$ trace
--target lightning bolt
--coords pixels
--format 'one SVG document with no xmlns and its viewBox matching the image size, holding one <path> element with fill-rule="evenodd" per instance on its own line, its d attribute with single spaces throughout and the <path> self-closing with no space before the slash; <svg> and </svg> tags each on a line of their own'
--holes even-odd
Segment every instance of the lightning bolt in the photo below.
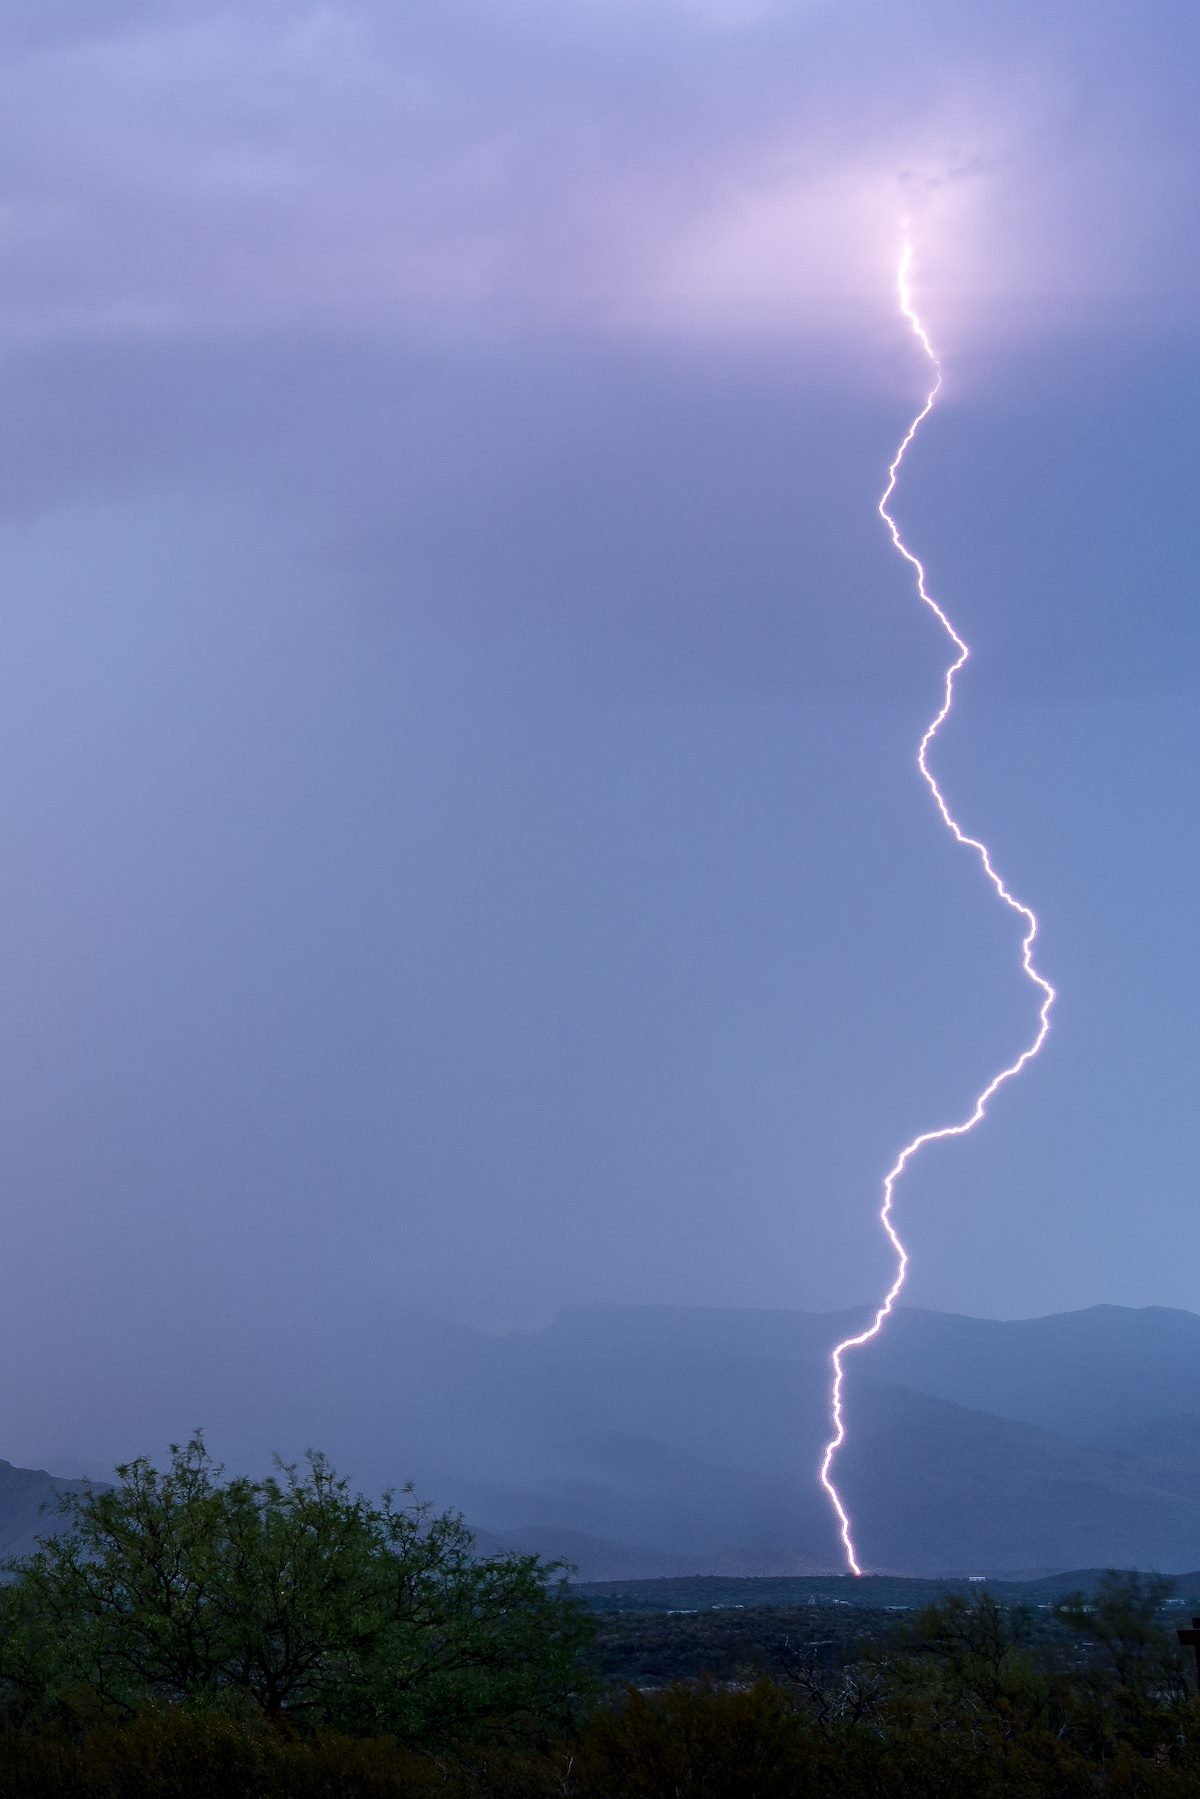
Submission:
<svg viewBox="0 0 1200 1799">
<path fill-rule="evenodd" d="M 918 598 L 936 617 L 953 646 L 954 656 L 945 673 L 942 704 L 921 738 L 915 760 L 945 826 L 959 844 L 975 853 L 996 894 L 1025 924 L 1020 956 L 1024 973 L 1041 995 L 1036 1034 L 1015 1060 L 995 1075 L 979 1094 L 969 1115 L 959 1122 L 922 1132 L 905 1145 L 884 1178 L 879 1220 L 896 1258 L 896 1274 L 869 1327 L 837 1344 L 831 1353 L 830 1413 L 834 1433 L 825 1447 L 819 1475 L 837 1517 L 848 1568 L 855 1576 L 862 1573 L 853 1538 L 851 1519 L 832 1477 L 833 1463 L 847 1436 L 844 1406 L 845 1356 L 878 1337 L 905 1284 L 910 1259 L 893 1221 L 896 1185 L 914 1158 L 929 1144 L 968 1135 L 983 1119 L 993 1096 L 1039 1054 L 1048 1034 L 1050 1014 L 1057 994 L 1036 967 L 1032 955 L 1039 928 L 1035 911 L 1013 895 L 995 868 L 988 845 L 965 832 L 956 820 L 928 763 L 928 754 L 953 707 L 955 679 L 970 657 L 970 648 L 928 590 L 925 567 L 904 541 L 889 506 L 906 452 L 936 403 L 943 381 L 941 364 L 912 301 L 910 282 L 913 249 L 907 239 L 902 248 L 897 284 L 900 310 L 934 370 L 934 381 L 919 412 L 911 422 L 888 469 L 888 481 L 876 509 L 888 529 L 894 547 L 914 571 Z"/>
</svg>

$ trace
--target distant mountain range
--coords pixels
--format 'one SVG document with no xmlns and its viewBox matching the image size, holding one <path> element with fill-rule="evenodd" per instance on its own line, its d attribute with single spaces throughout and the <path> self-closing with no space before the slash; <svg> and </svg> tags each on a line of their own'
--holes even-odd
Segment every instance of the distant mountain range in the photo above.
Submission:
<svg viewBox="0 0 1200 1799">
<path fill-rule="evenodd" d="M 437 1503 L 460 1505 L 489 1547 L 502 1541 L 569 1558 L 592 1580 L 689 1573 L 812 1574 L 839 1569 L 838 1541 L 814 1472 L 827 1428 L 827 1357 L 831 1343 L 861 1323 L 859 1316 L 608 1305 L 569 1309 L 544 1331 L 497 1337 L 429 1320 L 365 1314 L 353 1324 L 360 1377 L 351 1395 L 332 1394 L 315 1333 L 309 1366 L 291 1364 L 286 1386 L 253 1396 L 253 1418 L 278 1420 L 272 1440 L 254 1440 L 250 1415 L 216 1387 L 204 1409 L 211 1443 L 233 1463 L 262 1466 L 271 1445 L 316 1440 L 359 1485 L 380 1486 L 410 1478 Z M 898 1313 L 885 1336 L 854 1359 L 848 1389 L 849 1440 L 837 1468 L 866 1565 L 909 1574 L 1024 1573 L 1112 1564 L 1180 1570 L 1200 1567 L 1200 1316 L 1175 1310 L 1100 1307 L 1017 1323 L 985 1321 L 909 1308 Z M 0 1546 L 28 1537 L 48 1477 L 0 1465 Z"/>
</svg>

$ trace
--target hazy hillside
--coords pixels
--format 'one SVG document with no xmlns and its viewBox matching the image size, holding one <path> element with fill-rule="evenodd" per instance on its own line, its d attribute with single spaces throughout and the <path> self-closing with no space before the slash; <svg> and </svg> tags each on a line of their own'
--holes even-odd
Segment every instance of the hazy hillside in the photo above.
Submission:
<svg viewBox="0 0 1200 1799">
<path fill-rule="evenodd" d="M 863 1378 L 910 1387 L 934 1396 L 1089 1440 L 1159 1416 L 1200 1417 L 1200 1315 L 1173 1309 L 1099 1306 L 1076 1312 L 1018 1321 L 995 1321 L 900 1307 L 879 1340 L 856 1359 Z M 569 1355 L 603 1350 L 605 1345 L 722 1356 L 824 1360 L 833 1340 L 860 1327 L 868 1313 L 820 1314 L 691 1308 L 594 1306 L 567 1311 L 541 1335 L 546 1345 Z"/>
<path fill-rule="evenodd" d="M 57 1522 L 56 1502 L 58 1494 L 65 1490 L 79 1490 L 82 1483 L 54 1477 L 42 1470 L 22 1469 L 0 1459 L 0 1560 L 30 1552 L 37 1536 L 51 1533 Z"/>
<path fill-rule="evenodd" d="M 1200 1560 L 1200 1533 L 1193 1498 L 1200 1461 L 1200 1318 L 1184 1312 L 1106 1308 L 1009 1324 L 914 1311 L 901 1312 L 888 1336 L 854 1365 L 849 1395 L 852 1432 L 840 1468 L 866 1555 L 877 1566 L 921 1572 L 981 1570 L 1014 1572 L 1108 1563 L 1187 1568 Z M 507 1394 L 527 1428 L 529 1403 L 541 1409 L 540 1481 L 468 1480 L 473 1510 L 503 1526 L 546 1516 L 610 1541 L 696 1556 L 696 1565 L 728 1572 L 807 1571 L 836 1564 L 836 1546 L 812 1472 L 825 1432 L 827 1347 L 858 1317 L 594 1306 L 570 1312 L 520 1346 L 520 1391 Z M 594 1570 L 604 1563 L 603 1550 L 582 1560 Z"/>
<path fill-rule="evenodd" d="M 543 1331 L 497 1337 L 438 1322 L 360 1310 L 350 1327 L 360 1375 L 350 1393 L 333 1387 L 320 1321 L 274 1365 L 269 1354 L 243 1357 L 236 1390 L 221 1369 L 197 1362 L 195 1387 L 183 1398 L 131 1387 L 130 1412 L 138 1431 L 108 1454 L 160 1453 L 166 1440 L 202 1420 L 214 1449 L 233 1465 L 263 1466 L 273 1447 L 293 1456 L 318 1443 L 360 1484 L 377 1487 L 411 1478 L 434 1502 L 456 1504 L 496 1539 L 570 1558 L 596 1580 L 662 1573 L 797 1574 L 837 1570 L 840 1549 L 814 1472 L 827 1428 L 828 1347 L 858 1316 L 595 1305 L 566 1312 Z M 902 1573 L 1023 1572 L 1108 1564 L 1193 1568 L 1200 1564 L 1200 1519 L 1193 1500 L 1200 1471 L 1200 1318 L 1186 1312 L 1107 1308 L 1008 1324 L 905 1309 L 882 1340 L 854 1360 L 848 1390 L 850 1437 L 838 1470 L 869 1565 Z M 0 1530 L 28 1531 L 36 1500 L 24 1488 L 0 1495 Z M 94 1443 L 66 1443 L 77 1401 L 64 1396 L 62 1462 L 95 1453 Z"/>
<path fill-rule="evenodd" d="M 884 1340 L 870 1352 L 870 1376 L 1086 1440 L 1099 1439 L 1168 1415 L 1200 1418 L 1200 1315 L 1161 1307 L 1137 1309 L 1100 1306 L 1078 1312 L 1010 1322 L 987 1321 L 910 1309 L 899 1311 Z"/>
</svg>

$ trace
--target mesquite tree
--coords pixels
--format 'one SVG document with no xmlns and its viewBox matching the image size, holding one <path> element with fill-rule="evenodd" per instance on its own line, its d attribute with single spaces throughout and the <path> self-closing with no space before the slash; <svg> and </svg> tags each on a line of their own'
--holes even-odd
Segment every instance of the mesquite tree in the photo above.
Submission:
<svg viewBox="0 0 1200 1799">
<path fill-rule="evenodd" d="M 319 1453 L 263 1479 L 224 1475 L 198 1434 L 160 1471 L 143 1458 L 117 1468 L 117 1485 L 62 1497 L 63 1527 L 32 1555 L 9 1565 L 10 1584 L 0 1589 L 0 1701 L 12 1721 L 129 1715 L 149 1705 L 201 1706 L 359 1733 L 390 1733 L 410 1742 L 531 1737 L 567 1723 L 581 1694 L 579 1652 L 588 1635 L 587 1621 L 564 1587 L 561 1565 L 518 1554 L 479 1558 L 461 1517 L 415 1504 L 408 1489 L 376 1503 L 352 1491 Z"/>
</svg>

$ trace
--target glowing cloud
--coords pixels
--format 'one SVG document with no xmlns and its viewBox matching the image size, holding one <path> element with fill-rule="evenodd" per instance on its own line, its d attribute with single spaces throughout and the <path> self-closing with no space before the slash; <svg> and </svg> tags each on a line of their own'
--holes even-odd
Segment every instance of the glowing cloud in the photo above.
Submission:
<svg viewBox="0 0 1200 1799">
<path fill-rule="evenodd" d="M 1048 1034 L 1055 990 L 1033 965 L 1032 952 L 1039 928 L 1035 912 L 1011 893 L 995 868 L 987 844 L 967 834 L 955 819 L 928 763 L 928 752 L 953 707 L 955 678 L 970 657 L 970 649 L 938 602 L 929 594 L 925 567 L 907 546 L 889 509 L 905 453 L 934 406 L 942 385 L 942 369 L 926 330 L 913 305 L 910 284 L 912 248 L 906 240 L 898 269 L 899 307 L 933 368 L 935 379 L 919 412 L 910 424 L 889 467 L 887 483 L 877 508 L 896 549 L 915 572 L 918 597 L 934 613 L 956 652 L 945 673 L 942 705 L 920 739 L 916 761 L 943 821 L 958 843 L 975 852 L 997 896 L 1025 922 L 1020 959 L 1026 976 L 1041 993 L 1038 1028 L 1031 1042 L 1012 1063 L 999 1071 L 979 1094 L 969 1115 L 960 1122 L 922 1132 L 907 1143 L 884 1178 L 880 1222 L 897 1258 L 896 1275 L 868 1328 L 838 1343 L 832 1351 L 831 1419 L 834 1431 L 824 1451 L 819 1475 L 838 1519 L 847 1565 L 856 1576 L 862 1572 L 854 1540 L 850 1516 L 831 1475 L 834 1461 L 847 1436 L 843 1398 L 846 1354 L 877 1338 L 906 1281 L 909 1257 L 893 1221 L 895 1186 L 915 1156 L 928 1144 L 968 1134 L 983 1120 L 991 1098 L 1038 1054 Z"/>
</svg>

